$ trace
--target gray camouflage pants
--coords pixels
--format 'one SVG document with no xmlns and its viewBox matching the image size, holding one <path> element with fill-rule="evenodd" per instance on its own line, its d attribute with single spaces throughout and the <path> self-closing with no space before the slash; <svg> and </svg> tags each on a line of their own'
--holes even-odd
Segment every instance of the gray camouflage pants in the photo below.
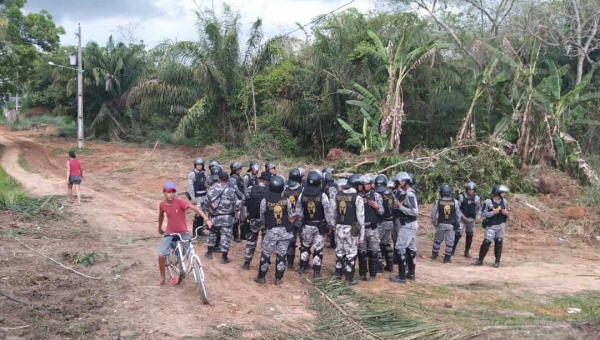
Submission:
<svg viewBox="0 0 600 340">
<path fill-rule="evenodd" d="M 266 272 L 268 270 L 270 263 L 270 255 L 274 252 L 276 252 L 277 263 L 276 264 L 276 277 L 281 278 L 286 267 L 286 255 L 290 240 L 293 236 L 291 232 L 286 231 L 285 227 L 280 227 L 276 228 L 273 228 L 266 231 L 262 244 L 262 248 L 260 266 L 260 271 Z"/>
<path fill-rule="evenodd" d="M 320 234 L 318 226 L 305 225 L 302 230 L 302 235 L 301 239 L 302 241 L 301 252 L 300 257 L 301 261 L 309 261 L 310 251 L 311 247 L 314 247 L 313 260 L 313 266 L 321 266 L 323 257 L 323 250 L 325 239 L 324 235 Z"/>
<path fill-rule="evenodd" d="M 473 233 L 475 229 L 475 219 L 469 218 L 468 218 L 469 222 L 464 223 L 466 222 L 461 221 L 461 227 L 457 232 L 462 236 L 466 230 L 467 233 Z"/>
<path fill-rule="evenodd" d="M 441 242 L 444 241 L 445 243 L 445 255 L 451 255 L 454 243 L 455 233 L 453 225 L 447 224 L 441 224 L 441 223 L 437 225 L 436 230 L 433 246 L 433 252 L 439 253 Z"/>
<path fill-rule="evenodd" d="M 220 233 L 220 248 L 223 253 L 227 253 L 229 249 L 231 243 L 232 237 L 232 232 L 233 230 L 231 225 L 227 226 L 213 226 L 210 230 L 207 242 L 207 247 L 215 247 L 217 239 L 218 234 Z"/>
<path fill-rule="evenodd" d="M 247 238 L 245 254 L 245 261 L 250 262 L 252 259 L 256 249 L 259 233 L 261 233 L 263 242 L 264 242 L 265 234 L 266 230 L 264 224 L 258 219 L 254 219 L 250 218 L 250 228 L 248 233 L 246 236 Z"/>
<path fill-rule="evenodd" d="M 379 257 L 381 262 L 384 259 L 391 261 L 394 255 L 392 245 L 392 234 L 394 227 L 394 221 L 382 221 L 378 223 L 380 243 L 380 250 Z"/>
<path fill-rule="evenodd" d="M 347 273 L 351 273 L 355 267 L 355 262 L 358 250 L 358 237 L 352 236 L 351 233 L 351 225 L 336 225 L 335 237 L 336 239 L 336 269 L 344 269 Z"/>
<path fill-rule="evenodd" d="M 406 250 L 407 248 L 416 253 L 417 249 L 416 238 L 416 231 L 418 227 L 418 222 L 416 221 L 402 225 L 401 225 L 398 231 L 396 244 L 396 248 L 401 256 L 401 260 L 405 262 L 406 256 Z"/>
<path fill-rule="evenodd" d="M 397 237 L 401 226 L 400 219 L 395 217 L 393 223 L 392 235 L 391 236 L 394 243 L 394 245 L 397 241 Z"/>
<path fill-rule="evenodd" d="M 504 223 L 502 224 L 496 225 L 489 227 L 488 226 L 485 230 L 484 239 L 489 241 L 491 242 L 496 240 L 499 241 L 503 241 L 505 230 L 505 225 Z"/>
</svg>

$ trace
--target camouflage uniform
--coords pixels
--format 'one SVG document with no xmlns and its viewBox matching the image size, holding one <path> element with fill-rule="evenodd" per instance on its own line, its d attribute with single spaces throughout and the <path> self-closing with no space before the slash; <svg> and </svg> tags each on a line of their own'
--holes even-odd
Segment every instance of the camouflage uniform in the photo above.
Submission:
<svg viewBox="0 0 600 340">
<path fill-rule="evenodd" d="M 379 255 L 380 261 L 380 268 L 383 268 L 383 261 L 385 258 L 385 268 L 388 272 L 393 270 L 393 264 L 394 252 L 392 246 L 392 234 L 394 227 L 394 223 L 393 210 L 396 210 L 397 201 L 396 197 L 389 191 L 386 191 L 382 193 L 381 192 L 382 198 L 388 197 L 387 201 L 383 203 L 386 210 L 378 222 L 379 235 L 380 241 L 380 251 Z"/>
<path fill-rule="evenodd" d="M 352 282 L 355 268 L 355 261 L 358 250 L 358 242 L 364 242 L 365 233 L 364 218 L 364 201 L 353 187 L 337 193 L 332 202 L 330 202 L 333 217 L 336 222 L 336 276 L 340 277 L 345 270 L 347 282 Z M 339 205 L 337 201 L 341 193 L 346 194 L 356 194 L 356 198 L 354 202 L 355 207 L 356 221 L 360 227 L 360 232 L 359 236 L 352 236 L 351 230 L 353 225 L 342 224 L 341 216 L 345 214 L 347 210 L 347 203 L 341 200 Z"/>
<path fill-rule="evenodd" d="M 413 188 L 409 188 L 405 193 L 399 211 L 402 215 L 399 219 L 401 224 L 397 235 L 396 248 L 399 263 L 404 268 L 404 264 L 408 265 L 409 277 L 410 278 L 414 279 L 414 273 L 416 262 L 416 253 L 417 249 L 416 238 L 416 232 L 418 227 L 418 223 L 417 219 L 418 215 L 418 203 L 416 194 Z"/>
<path fill-rule="evenodd" d="M 207 206 L 208 199 L 206 190 L 202 190 L 201 192 L 196 192 L 195 187 L 195 182 L 198 175 L 202 175 L 206 176 L 206 181 L 208 181 L 208 176 L 204 170 L 200 171 L 194 168 L 188 175 L 187 180 L 187 193 L 191 200 L 196 202 L 196 206 L 203 210 L 206 214 L 208 205 Z M 194 228 L 193 233 L 195 234 L 197 229 L 201 227 L 204 223 L 203 219 L 197 214 L 196 214 L 194 218 Z"/>
<path fill-rule="evenodd" d="M 300 244 L 302 244 L 302 237 L 301 233 L 302 225 L 302 215 L 292 224 L 292 232 L 293 236 L 290 240 L 287 252 L 287 262 L 288 268 L 293 269 L 296 250 L 297 239 L 300 238 Z M 284 192 L 284 196 L 289 197 L 292 207 L 292 209 L 296 209 L 298 201 L 299 194 L 295 195 L 288 196 L 290 192 L 296 192 L 301 193 L 303 187 L 299 184 L 295 185 L 286 187 Z"/>
<path fill-rule="evenodd" d="M 452 255 L 454 255 L 455 250 L 460 239 L 466 230 L 465 257 L 470 257 L 469 251 L 471 247 L 474 234 L 476 219 L 481 217 L 481 205 L 480 196 L 476 194 L 472 197 L 470 197 L 464 192 L 459 195 L 459 199 L 458 201 L 463 218 L 467 218 L 467 221 L 461 220 L 460 226 L 459 230 L 455 232 L 455 242 L 453 248 Z"/>
<path fill-rule="evenodd" d="M 209 205 L 216 209 L 215 213 L 209 216 L 213 224 L 207 242 L 209 249 L 216 247 L 217 234 L 220 233 L 221 237 L 220 248 L 224 255 L 228 252 L 232 236 L 232 226 L 234 222 L 234 216 L 239 210 L 241 202 L 238 198 L 234 189 L 230 188 L 226 183 L 215 183 L 209 190 L 207 195 L 208 197 Z"/>
<path fill-rule="evenodd" d="M 243 179 L 236 174 L 232 174 L 229 179 L 228 184 L 230 188 L 234 189 L 238 198 L 241 202 L 240 208 L 236 214 L 232 230 L 233 237 L 236 242 L 241 242 L 240 237 L 240 232 L 239 228 L 242 212 L 245 214 L 244 204 L 243 204 L 245 196 L 245 189 L 243 186 Z M 238 179 L 241 184 L 242 185 L 238 185 Z"/>
<path fill-rule="evenodd" d="M 319 272 L 321 268 L 323 257 L 323 249 L 326 233 L 329 228 L 322 224 L 326 222 L 327 226 L 333 226 L 335 222 L 331 208 L 330 200 L 325 193 L 321 193 L 321 202 L 325 219 L 326 220 L 319 223 L 310 222 L 306 222 L 302 229 L 301 246 L 300 260 L 301 262 L 301 269 L 305 268 L 309 260 L 311 247 L 314 247 L 313 260 L 313 267 L 315 272 Z M 305 216 L 304 208 L 302 203 L 303 195 L 302 193 L 298 198 L 298 203 L 296 206 L 296 216 Z"/>
<path fill-rule="evenodd" d="M 334 199 L 338 191 L 338 189 L 337 185 L 332 185 L 328 187 L 327 186 L 325 192 L 327 195 L 330 202 L 332 202 Z M 329 232 L 329 240 L 330 246 L 331 248 L 335 248 L 335 228 Z"/>
<path fill-rule="evenodd" d="M 432 250 L 434 259 L 439 252 L 441 243 L 443 240 L 445 243 L 445 256 L 451 256 L 453 251 L 455 231 L 454 224 L 458 225 L 462 215 L 460 210 L 458 201 L 447 196 L 441 198 L 438 203 L 434 204 L 431 213 L 431 218 L 432 224 L 436 227 L 436 231 Z M 449 220 L 455 219 L 455 223 L 449 223 L 451 222 L 444 223 L 439 217 Z M 440 204 L 442 204 L 444 210 L 442 215 L 438 214 L 440 208 Z M 452 203 L 455 212 L 455 216 L 451 216 L 451 209 Z"/>
<path fill-rule="evenodd" d="M 266 274 L 270 264 L 270 256 L 275 250 L 276 254 L 276 278 L 281 279 L 284 274 L 286 266 L 286 254 L 289 244 L 290 239 L 293 237 L 292 233 L 286 230 L 286 227 L 279 227 L 269 228 L 267 225 L 267 230 L 263 239 L 261 257 L 259 271 Z M 265 221 L 265 213 L 267 209 L 267 203 L 266 199 L 262 199 L 260 207 L 260 220 L 264 225 Z M 294 213 L 289 199 L 281 198 L 287 200 L 287 213 L 288 222 L 294 215 Z"/>
<path fill-rule="evenodd" d="M 248 208 L 248 215 L 247 217 L 249 225 L 249 228 L 247 232 L 247 239 L 244 259 L 246 263 L 250 263 L 252 259 L 256 249 L 259 233 L 261 234 L 262 240 L 264 240 L 265 233 L 266 231 L 264 223 L 260 219 L 260 209 L 258 216 L 252 216 L 253 209 L 251 205 L 255 199 L 260 199 L 262 204 L 262 199 L 264 198 L 264 194 L 255 198 L 251 196 L 251 192 L 247 192 L 247 197 L 246 204 Z M 264 192 L 268 190 L 264 183 L 257 183 L 258 188 L 263 188 Z"/>
<path fill-rule="evenodd" d="M 365 193 L 361 193 L 364 202 L 365 218 L 365 237 L 364 242 L 358 245 L 359 270 L 359 274 L 362 279 L 366 279 L 367 267 L 367 258 L 370 276 L 373 280 L 377 274 L 379 266 L 380 240 L 378 226 L 377 222 L 378 216 L 383 215 L 384 211 L 383 200 L 380 194 L 377 193 L 373 190 Z M 378 209 L 371 208 L 368 204 L 368 200 L 373 200 L 378 204 Z M 371 210 L 371 215 L 369 215 L 369 210 Z"/>
</svg>

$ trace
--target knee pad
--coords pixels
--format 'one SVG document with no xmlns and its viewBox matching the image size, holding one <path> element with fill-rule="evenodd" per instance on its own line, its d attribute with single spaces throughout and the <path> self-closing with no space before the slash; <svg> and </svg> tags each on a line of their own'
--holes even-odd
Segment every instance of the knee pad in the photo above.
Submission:
<svg viewBox="0 0 600 340">
<path fill-rule="evenodd" d="M 455 232 L 455 239 L 461 238 L 462 237 L 461 233 L 457 232 Z"/>
<path fill-rule="evenodd" d="M 503 238 L 499 238 L 495 240 L 495 242 L 500 243 L 504 242 L 503 241 Z"/>
<path fill-rule="evenodd" d="M 407 250 L 407 254 L 409 254 L 411 258 L 416 258 L 416 251 L 411 250 Z"/>
<path fill-rule="evenodd" d="M 466 235 L 471 237 L 475 234 L 473 232 L 467 232 Z"/>
<path fill-rule="evenodd" d="M 486 238 L 483 242 L 483 246 L 488 247 L 491 245 L 491 241 L 487 239 Z"/>
</svg>

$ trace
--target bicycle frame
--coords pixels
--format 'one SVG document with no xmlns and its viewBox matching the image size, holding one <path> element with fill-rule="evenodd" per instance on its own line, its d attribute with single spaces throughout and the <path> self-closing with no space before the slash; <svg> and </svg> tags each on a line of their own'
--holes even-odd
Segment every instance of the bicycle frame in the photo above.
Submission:
<svg viewBox="0 0 600 340">
<path fill-rule="evenodd" d="M 195 235 L 192 239 L 187 240 L 183 240 L 181 234 L 175 233 L 169 235 L 175 235 L 179 236 L 179 240 L 176 243 L 176 248 L 180 255 L 181 253 L 181 260 L 184 273 L 190 273 L 193 269 L 191 265 L 193 257 L 197 260 L 202 268 L 202 263 L 199 257 L 195 253 L 192 241 L 196 240 L 199 236 L 197 230 Z M 183 253 L 183 243 L 189 243 L 187 252 Z M 186 267 L 186 262 L 190 264 Z"/>
</svg>

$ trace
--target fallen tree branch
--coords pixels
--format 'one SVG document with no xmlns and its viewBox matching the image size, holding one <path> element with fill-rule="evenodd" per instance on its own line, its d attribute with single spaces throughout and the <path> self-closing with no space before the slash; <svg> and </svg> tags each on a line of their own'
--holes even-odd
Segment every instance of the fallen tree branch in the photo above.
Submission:
<svg viewBox="0 0 600 340">
<path fill-rule="evenodd" d="M 25 326 L 13 327 L 9 328 L 5 327 L 0 327 L 0 329 L 4 331 L 15 330 L 22 329 L 30 327 L 30 325 L 23 325 Z"/>
<path fill-rule="evenodd" d="M 28 306 L 31 306 L 31 304 L 20 300 L 16 298 L 1 290 L 0 291 L 0 295 L 4 296 L 5 297 L 9 300 L 14 302 Z"/>
<path fill-rule="evenodd" d="M 37 251 L 24 243 L 18 239 L 14 239 L 18 242 L 25 247 L 32 251 L 57 264 L 63 268 L 68 270 L 76 274 L 84 277 L 90 279 L 96 280 L 100 280 L 103 278 L 101 277 L 92 277 L 77 271 L 69 267 L 64 265 L 58 261 L 44 254 Z"/>
<path fill-rule="evenodd" d="M 351 169 L 357 168 L 363 165 L 368 164 L 374 164 L 375 162 L 375 160 L 365 160 L 365 161 L 358 163 L 346 169 L 345 169 L 341 171 L 345 173 L 350 172 Z"/>
</svg>

